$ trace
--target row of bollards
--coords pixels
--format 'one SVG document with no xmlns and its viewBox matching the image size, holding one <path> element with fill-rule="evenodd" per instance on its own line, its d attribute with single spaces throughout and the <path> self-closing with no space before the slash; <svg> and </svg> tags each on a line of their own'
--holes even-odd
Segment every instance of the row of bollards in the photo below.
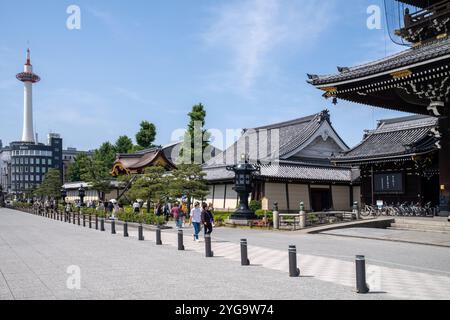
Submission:
<svg viewBox="0 0 450 320">
<path fill-rule="evenodd" d="M 362 294 L 369 293 L 369 288 L 366 282 L 366 277 L 365 256 L 361 255 L 357 255 L 355 260 L 356 272 L 356 292 Z M 56 210 L 50 212 L 37 210 L 32 213 L 52 219 L 75 224 L 75 213 L 60 213 Z M 289 277 L 299 277 L 301 273 L 297 263 L 297 251 L 295 245 L 289 245 L 288 251 L 289 265 Z M 248 246 L 247 239 L 240 239 L 241 263 L 242 266 L 250 266 L 250 261 L 248 257 Z M 212 251 L 211 234 L 205 234 L 205 257 L 209 258 L 214 256 L 214 252 Z M 178 249 L 180 251 L 186 250 L 183 241 L 183 230 L 179 228 L 177 233 Z M 162 245 L 161 232 L 161 227 L 157 226 L 155 234 L 156 236 L 156 245 Z M 143 228 L 142 224 L 139 224 L 138 229 L 138 240 L 143 241 L 144 239 Z M 128 223 L 126 220 L 123 224 L 123 233 L 124 237 L 128 237 Z M 111 220 L 111 234 L 116 234 L 116 229 L 115 220 Z M 100 218 L 100 230 L 105 232 L 104 218 Z M 92 222 L 91 215 L 89 215 L 88 220 L 89 228 L 92 228 Z M 98 216 L 95 216 L 95 229 L 98 230 Z M 86 217 L 83 213 L 83 226 L 86 227 Z M 78 225 L 80 225 L 80 213 L 77 214 Z"/>
</svg>

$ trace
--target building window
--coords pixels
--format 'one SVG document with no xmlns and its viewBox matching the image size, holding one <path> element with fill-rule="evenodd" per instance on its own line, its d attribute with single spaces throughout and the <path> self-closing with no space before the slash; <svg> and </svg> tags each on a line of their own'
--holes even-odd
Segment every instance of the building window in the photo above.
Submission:
<svg viewBox="0 0 450 320">
<path fill-rule="evenodd" d="M 30 164 L 34 164 L 34 158 L 30 158 Z"/>
<path fill-rule="evenodd" d="M 28 158 L 25 158 L 24 160 L 24 164 L 28 165 L 28 161 L 29 163 Z"/>
</svg>

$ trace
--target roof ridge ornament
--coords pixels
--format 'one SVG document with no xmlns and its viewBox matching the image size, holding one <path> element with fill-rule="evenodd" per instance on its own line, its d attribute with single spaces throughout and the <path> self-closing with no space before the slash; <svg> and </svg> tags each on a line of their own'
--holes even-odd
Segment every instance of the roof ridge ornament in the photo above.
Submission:
<svg viewBox="0 0 450 320">
<path fill-rule="evenodd" d="M 330 120 L 330 116 L 329 109 L 325 108 L 327 109 L 322 110 L 319 115 L 319 120 L 320 122 L 327 121 L 331 123 Z"/>
<path fill-rule="evenodd" d="M 348 67 L 343 67 L 337 66 L 338 73 L 339 72 L 341 73 L 348 72 L 350 71 L 350 68 Z"/>
</svg>

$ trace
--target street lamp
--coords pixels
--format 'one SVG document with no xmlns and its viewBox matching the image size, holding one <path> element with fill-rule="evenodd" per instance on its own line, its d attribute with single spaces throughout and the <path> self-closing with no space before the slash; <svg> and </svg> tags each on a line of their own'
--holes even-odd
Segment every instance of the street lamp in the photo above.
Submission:
<svg viewBox="0 0 450 320">
<path fill-rule="evenodd" d="M 254 212 L 250 210 L 248 200 L 250 192 L 252 192 L 253 188 L 253 174 L 256 172 L 260 173 L 260 167 L 261 166 L 249 163 L 249 159 L 246 155 L 242 155 L 241 162 L 236 165 L 232 166 L 227 166 L 226 170 L 235 172 L 235 186 L 233 189 L 238 193 L 240 201 L 238 209 L 231 215 L 230 219 L 243 220 L 251 220 L 258 219 Z"/>
<path fill-rule="evenodd" d="M 79 195 L 80 199 L 80 207 L 83 207 L 84 205 L 85 189 L 82 184 L 81 186 L 78 190 Z"/>
</svg>

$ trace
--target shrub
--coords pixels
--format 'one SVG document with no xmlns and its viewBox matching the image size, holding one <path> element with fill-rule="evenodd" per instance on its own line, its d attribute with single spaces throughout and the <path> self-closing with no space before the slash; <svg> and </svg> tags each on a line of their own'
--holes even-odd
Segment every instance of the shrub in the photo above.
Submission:
<svg viewBox="0 0 450 320">
<path fill-rule="evenodd" d="M 264 210 L 260 209 L 255 212 L 255 213 L 258 217 L 262 217 L 266 216 L 269 217 L 273 217 L 273 212 L 269 210 Z"/>
<path fill-rule="evenodd" d="M 249 208 L 254 212 L 255 212 L 261 209 L 262 207 L 261 201 L 253 200 L 251 200 L 249 204 Z"/>
</svg>

